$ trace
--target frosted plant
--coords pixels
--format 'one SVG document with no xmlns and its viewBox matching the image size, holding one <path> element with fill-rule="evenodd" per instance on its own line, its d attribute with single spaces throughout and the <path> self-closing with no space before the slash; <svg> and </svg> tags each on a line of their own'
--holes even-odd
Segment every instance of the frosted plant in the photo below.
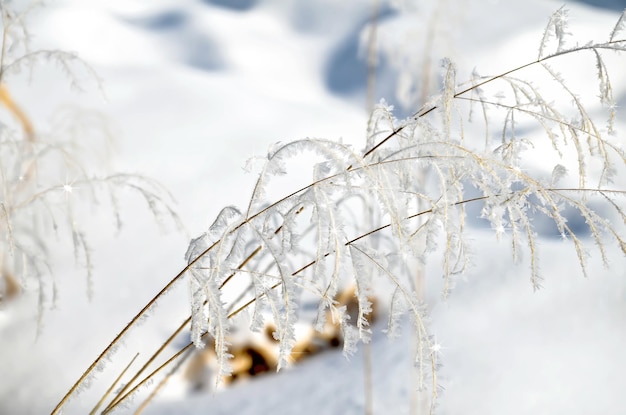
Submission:
<svg viewBox="0 0 626 415">
<path fill-rule="evenodd" d="M 391 1 L 389 6 L 397 12 L 380 21 L 373 21 L 365 29 L 361 39 L 361 48 L 364 49 L 369 39 L 368 34 L 377 26 L 377 47 L 380 56 L 385 58 L 395 73 L 395 99 L 405 113 L 412 111 L 421 103 L 425 102 L 431 94 L 436 93 L 439 87 L 437 78 L 439 57 L 454 55 L 455 45 L 465 29 L 463 20 L 468 8 L 467 2 L 448 0 L 433 2 L 417 0 Z"/>
<path fill-rule="evenodd" d="M 392 333 L 406 316 L 414 326 L 415 362 L 419 389 L 430 397 L 430 412 L 434 412 L 438 392 L 437 375 L 440 347 L 428 329 L 425 305 L 421 303 L 411 263 L 440 259 L 444 298 L 450 294 L 458 276 L 467 271 L 470 263 L 465 209 L 468 204 L 482 204 L 482 214 L 498 237 L 509 239 L 516 260 L 524 253 L 529 259 L 529 278 L 533 287 L 540 288 L 542 278 L 533 215 L 536 211 L 548 216 L 576 252 L 582 271 L 586 273 L 586 240 L 575 233 L 564 215 L 565 208 L 577 210 L 587 224 L 589 237 L 606 263 L 606 243 L 617 243 L 626 255 L 626 242 L 614 217 L 626 219 L 619 199 L 625 191 L 612 183 L 625 168 L 626 156 L 612 133 L 615 107 L 604 53 L 626 50 L 622 15 L 606 42 L 569 46 L 565 9 L 558 10 L 550 19 L 536 60 L 493 77 L 473 74 L 468 83 L 459 84 L 454 63 L 444 60 L 441 92 L 404 121 L 395 118 L 391 107 L 382 101 L 371 114 L 365 148 L 362 152 L 340 142 L 321 139 L 306 139 L 274 146 L 268 152 L 246 208 L 226 207 L 207 231 L 191 241 L 186 256 L 188 265 L 165 286 L 109 345 L 56 407 L 55 414 L 143 316 L 176 283 L 187 276 L 191 292 L 191 315 L 164 344 L 168 344 L 190 322 L 193 341 L 140 381 L 145 365 L 112 400 L 105 413 L 117 407 L 155 375 L 194 347 L 204 347 L 205 339 L 212 338 L 219 361 L 219 378 L 228 372 L 228 338 L 234 316 L 248 312 L 251 330 L 262 328 L 263 319 L 271 316 L 276 326 L 274 336 L 280 343 L 279 367 L 287 364 L 294 341 L 294 327 L 303 298 L 315 298 L 318 304 L 317 327 L 322 327 L 327 314 L 342 326 L 345 353 L 352 353 L 359 341 L 369 342 L 371 329 L 366 318 L 372 309 L 368 297 L 375 292 L 387 304 L 389 317 L 387 330 Z M 554 67 L 563 56 L 590 54 L 598 70 L 601 102 L 610 113 L 607 127 L 599 127 L 584 103 Z M 349 319 L 345 309 L 334 302 L 339 285 L 353 282 L 359 305 L 356 320 Z M 301 173 L 305 160 L 311 164 L 310 183 L 286 191 L 286 178 L 293 176 L 294 159 Z M 532 77 L 546 76 L 548 82 L 560 91 L 546 98 L 534 81 L 523 76 L 531 67 L 542 71 Z M 526 163 L 535 147 L 553 164 L 548 170 L 529 167 Z M 484 123 L 470 123 L 473 110 L 482 112 Z M 589 205 L 591 199 L 604 202 L 603 215 Z M 162 352 L 163 345 L 148 362 Z"/>
<path fill-rule="evenodd" d="M 29 34 L 23 22 L 26 12 L 16 13 L 0 1 L 0 11 L 2 19 L 2 41 L 0 53 L 0 108 L 4 117 L 0 121 L 0 262 L 0 287 L 4 279 L 26 287 L 35 285 L 38 298 L 38 316 L 40 323 L 46 308 L 54 306 L 57 294 L 51 260 L 59 241 L 66 237 L 71 241 L 77 263 L 84 267 L 87 275 L 86 292 L 90 298 L 93 294 L 92 270 L 94 266 L 86 232 L 81 228 L 79 214 L 82 207 L 95 205 L 103 197 L 108 201 L 118 229 L 123 225 L 118 206 L 118 194 L 126 189 L 140 194 L 156 218 L 169 217 L 178 220 L 171 207 L 170 196 L 159 184 L 148 178 L 139 175 L 99 172 L 94 170 L 106 162 L 101 156 L 107 152 L 111 139 L 109 127 L 101 115 L 84 109 L 65 108 L 56 112 L 50 131 L 39 131 L 29 117 L 27 108 L 23 109 L 15 102 L 10 91 L 13 77 L 38 64 L 56 64 L 66 73 L 73 87 L 79 88 L 81 75 L 87 75 L 99 85 L 99 80 L 92 69 L 74 54 L 53 50 L 31 50 Z M 0 288 L 0 303 L 3 292 Z"/>
</svg>

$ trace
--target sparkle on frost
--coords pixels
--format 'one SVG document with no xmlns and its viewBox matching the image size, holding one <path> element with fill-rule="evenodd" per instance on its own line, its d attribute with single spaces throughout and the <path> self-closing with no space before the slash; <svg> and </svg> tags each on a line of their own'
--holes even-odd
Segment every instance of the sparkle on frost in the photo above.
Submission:
<svg viewBox="0 0 626 415">
<path fill-rule="evenodd" d="M 73 186 L 74 181 L 68 181 L 67 177 L 63 185 L 61 185 L 61 189 L 65 194 L 65 195 L 69 197 L 70 193 L 71 195 L 76 188 L 76 187 Z"/>
<path fill-rule="evenodd" d="M 442 349 L 444 348 L 435 338 L 434 341 L 432 345 L 430 347 L 431 353 L 435 355 L 442 355 Z"/>
</svg>

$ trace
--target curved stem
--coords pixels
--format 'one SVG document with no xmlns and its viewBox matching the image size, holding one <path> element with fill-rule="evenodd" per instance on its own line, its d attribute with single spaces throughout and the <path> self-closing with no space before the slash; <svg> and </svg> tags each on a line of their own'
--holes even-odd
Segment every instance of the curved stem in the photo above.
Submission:
<svg viewBox="0 0 626 415">
<path fill-rule="evenodd" d="M 70 397 L 102 361 L 129 331 L 168 290 L 185 275 L 187 271 L 216 246 L 222 241 L 217 240 L 191 261 L 144 306 L 118 334 L 91 365 L 85 371 L 52 411 L 51 415 L 56 415 L 66 403 Z M 510 74 L 553 58 L 585 50 L 600 49 L 617 49 L 614 45 L 625 41 L 621 40 L 587 46 L 581 46 L 549 55 L 494 76 L 472 85 L 454 94 L 453 99 L 457 97 Z M 234 232 L 276 206 L 298 194 L 319 184 L 345 174 L 344 171 L 316 181 L 295 191 L 262 209 L 248 217 L 230 231 Z M 404 124 L 397 128 L 370 149 L 364 152 L 362 159 L 364 159 L 373 153 L 390 139 L 405 129 L 410 124 Z M 437 109 L 438 105 L 434 105 L 425 110 L 420 110 L 412 116 L 413 120 L 423 117 Z M 391 224 L 387 224 L 364 234 L 345 244 L 347 245 L 391 226 Z M 364 164 L 356 167 L 350 166 L 346 169 L 350 172 L 369 167 Z M 407 217 L 408 219 L 432 212 L 432 208 Z M 484 196 L 466 201 L 457 202 L 453 205 L 488 198 Z M 295 273 L 299 272 L 313 265 L 317 261 L 313 261 Z M 575 189 L 580 192 L 584 189 Z M 323 258 L 331 254 L 327 253 Z M 603 189 L 593 189 L 598 191 Z M 374 162 L 371 166 L 376 165 Z"/>
</svg>

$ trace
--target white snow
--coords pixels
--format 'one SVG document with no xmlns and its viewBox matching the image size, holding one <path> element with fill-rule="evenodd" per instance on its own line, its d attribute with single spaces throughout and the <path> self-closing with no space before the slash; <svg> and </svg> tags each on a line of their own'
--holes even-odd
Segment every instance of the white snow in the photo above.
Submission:
<svg viewBox="0 0 626 415">
<path fill-rule="evenodd" d="M 27 21 L 38 47 L 75 51 L 102 77 L 104 97 L 86 76 L 83 93 L 71 93 L 60 70 L 39 65 L 30 84 L 26 76 L 15 78 L 10 91 L 40 129 L 46 129 L 59 104 L 75 103 L 104 113 L 116 139 L 116 151 L 109 161 L 112 170 L 134 172 L 154 178 L 171 191 L 186 231 L 160 230 L 139 198 L 126 194 L 121 199 L 123 230 L 117 236 L 107 203 L 78 212 L 94 253 L 94 299 L 87 301 L 84 271 L 75 266 L 71 245 L 62 241 L 53 256 L 59 297 L 56 309 L 46 312 L 42 334 L 36 340 L 36 297 L 33 292 L 0 308 L 0 414 L 49 413 L 69 387 L 135 313 L 185 265 L 184 256 L 190 237 L 203 233 L 224 205 L 246 206 L 255 178 L 242 170 L 248 157 L 265 153 L 271 143 L 309 137 L 341 139 L 361 149 L 366 129 L 364 93 L 343 95 L 329 92 L 324 79 L 330 56 L 370 14 L 370 2 L 299 1 L 260 0 L 248 11 L 231 10 L 198 0 L 158 1 L 63 0 L 37 10 Z M 430 325 L 441 364 L 438 414 L 622 414 L 626 405 L 626 356 L 626 276 L 619 247 L 610 250 L 613 268 L 604 269 L 590 243 L 589 280 L 582 277 L 574 250 L 566 241 L 542 238 L 540 255 L 544 289 L 533 293 L 527 264 L 511 265 L 510 244 L 505 234 L 498 243 L 493 231 L 472 230 L 475 268 L 444 303 L 440 299 L 439 262 L 433 261 L 426 268 Z M 363 358 L 361 351 L 347 360 L 341 353 L 327 352 L 278 374 L 265 376 L 213 394 L 188 395 L 177 379 L 148 407 L 145 414 L 223 414 L 364 413 Z M 497 73 L 536 58 L 538 43 L 547 18 L 563 2 L 534 0 L 520 1 L 478 1 L 458 2 L 445 50 L 459 64 L 458 79 L 466 79 L 475 65 L 482 74 Z M 375 326 L 372 338 L 373 413 L 408 414 L 421 405 L 412 373 L 410 329 L 393 342 L 381 333 L 382 326 Z M 65 413 L 87 413 L 104 389 L 136 352 L 146 358 L 189 313 L 187 283 L 181 283 L 162 301 L 140 328 L 136 329 L 93 385 L 69 403 Z M 569 2 L 573 36 L 582 43 L 607 37 L 620 13 Z M 623 61 L 613 66 L 615 95 L 625 102 L 626 78 Z M 58 176 L 64 198 L 75 198 L 80 193 L 70 177 Z M 593 64 L 575 75 L 596 81 Z M 598 94 L 592 81 L 582 92 Z M 626 129 L 623 116 L 617 127 L 619 135 Z"/>
</svg>

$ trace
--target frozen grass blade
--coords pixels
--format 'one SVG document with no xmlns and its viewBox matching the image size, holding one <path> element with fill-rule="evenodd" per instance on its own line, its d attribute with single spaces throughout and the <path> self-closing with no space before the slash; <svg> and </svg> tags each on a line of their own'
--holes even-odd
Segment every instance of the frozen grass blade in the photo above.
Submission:
<svg viewBox="0 0 626 415">
<path fill-rule="evenodd" d="M 131 366 L 139 355 L 138 352 L 131 360 L 128 364 L 122 371 L 116 379 L 114 380 L 109 388 L 101 398 L 96 405 L 90 412 L 90 415 L 96 415 L 98 410 L 104 403 L 108 398 L 116 386 L 120 381 L 127 371 Z"/>
<path fill-rule="evenodd" d="M 620 230 L 604 215 L 597 214 L 587 203 L 590 196 L 601 195 L 622 219 L 626 216 L 616 199 L 626 193 L 620 188 L 607 188 L 626 160 L 624 153 L 615 141 L 602 136 L 591 114 L 567 82 L 551 64 L 561 56 L 590 52 L 598 70 L 602 104 L 614 111 L 613 93 L 602 51 L 626 51 L 626 41 L 615 39 L 623 23 L 618 22 L 608 42 L 567 47 L 567 12 L 560 8 L 549 20 L 536 60 L 490 77 L 473 77 L 469 84 L 457 85 L 455 65 L 446 63 L 443 93 L 402 122 L 395 120 L 390 109 L 381 103 L 370 119 L 366 150 L 359 154 L 343 144 L 319 139 L 306 139 L 271 148 L 246 209 L 225 208 L 208 231 L 190 243 L 186 266 L 146 304 L 95 360 L 55 408 L 54 415 L 149 310 L 182 278 L 189 274 L 193 300 L 190 320 L 197 345 L 209 335 L 214 336 L 219 367 L 226 365 L 229 322 L 242 311 L 254 306 L 254 313 L 271 310 L 277 327 L 276 338 L 281 341 L 281 361 L 285 363 L 294 340 L 293 329 L 301 291 L 319 294 L 320 300 L 337 314 L 346 338 L 346 351 L 358 340 L 367 341 L 368 331 L 359 318 L 354 332 L 343 313 L 330 299 L 342 274 L 367 291 L 373 279 L 392 288 L 393 294 L 389 330 L 398 318 L 408 315 L 414 323 L 418 385 L 429 397 L 430 413 L 434 413 L 438 394 L 437 373 L 438 361 L 424 317 L 424 308 L 412 274 L 407 276 L 408 260 L 424 261 L 442 243 L 443 296 L 453 290 L 456 277 L 468 268 L 464 206 L 470 203 L 483 203 L 482 216 L 489 221 L 497 237 L 510 233 L 514 258 L 528 252 L 531 284 L 538 289 L 541 283 L 539 249 L 532 215 L 538 212 L 550 218 L 564 238 L 569 239 L 578 257 L 581 270 L 586 273 L 585 240 L 568 224 L 563 208 L 572 208 L 580 214 L 604 262 L 608 262 L 605 235 L 626 248 Z M 566 178 L 567 170 L 562 164 L 551 166 L 548 179 L 520 164 L 533 141 L 521 137 L 520 119 L 526 117 L 540 127 L 558 159 L 572 146 L 578 187 L 557 187 L 557 182 Z M 322 160 L 314 165 L 310 183 L 276 200 L 267 200 L 266 189 L 275 177 L 286 173 L 286 161 L 309 152 Z M 486 108 L 502 111 L 498 136 L 485 135 L 484 149 L 476 150 L 464 130 L 464 120 L 460 104 L 480 103 L 487 121 Z M 571 107 L 560 109 L 550 103 L 531 82 L 520 77 L 520 73 L 534 65 L 543 68 L 564 98 L 573 100 Z M 165 346 L 161 347 L 106 409 L 108 413 L 171 364 L 194 346 L 191 341 L 140 381 L 136 382 Z M 236 278 L 251 279 L 234 302 L 223 303 L 221 295 Z M 508 101 L 486 93 L 485 88 L 504 84 Z M 366 207 L 367 221 L 354 214 L 355 199 Z M 599 177 L 593 177 L 587 161 L 593 159 L 599 169 Z M 468 197 L 466 191 L 470 185 L 477 189 L 480 196 Z M 167 345 L 182 330 L 183 324 L 168 338 Z M 568 112 L 580 119 L 572 122 Z M 592 177 L 598 184 L 587 185 Z"/>
</svg>

